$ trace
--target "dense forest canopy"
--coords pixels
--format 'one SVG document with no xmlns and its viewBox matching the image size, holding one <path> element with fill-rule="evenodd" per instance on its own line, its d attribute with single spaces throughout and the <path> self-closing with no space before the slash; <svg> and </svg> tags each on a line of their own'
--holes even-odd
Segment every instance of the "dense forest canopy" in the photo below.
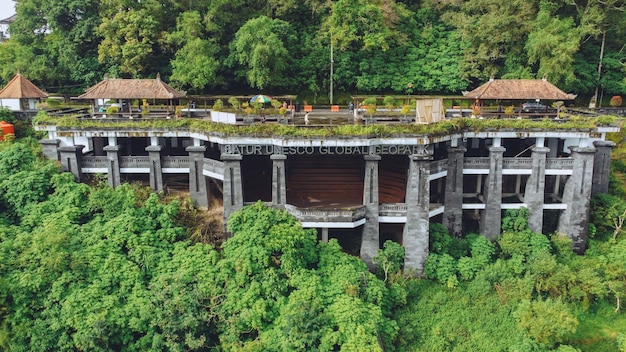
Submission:
<svg viewBox="0 0 626 352">
<path fill-rule="evenodd" d="M 626 93 L 624 74 L 626 26 L 625 2 L 615 0 L 467 0 L 434 0 L 412 1 L 386 0 L 207 0 L 187 1 L 159 0 L 134 1 L 122 0 L 16 0 L 17 19 L 10 27 L 11 40 L 0 45 L 0 78 L 6 81 L 19 71 L 51 92 L 81 92 L 104 77 L 151 78 L 158 74 L 173 85 L 192 94 L 259 91 L 296 93 L 325 101 L 330 87 L 331 45 L 333 49 L 333 87 L 337 93 L 426 93 L 455 94 L 475 87 L 489 78 L 540 78 L 544 76 L 566 91 L 589 97 L 598 89 L 607 96 Z"/>
<path fill-rule="evenodd" d="M 0 141 L 0 349 L 8 351 L 442 351 L 594 351 L 626 351 L 626 318 L 623 314 L 623 301 L 626 297 L 626 201 L 626 164 L 615 159 L 610 194 L 593 198 L 589 246 L 586 255 L 574 255 L 569 238 L 562 235 L 533 233 L 527 226 L 528 210 L 508 210 L 502 221 L 502 234 L 494 243 L 474 233 L 452 238 L 441 224 L 431 224 L 429 239 L 430 254 L 425 265 L 426 278 L 415 278 L 410 271 L 403 271 L 404 248 L 389 240 L 373 259 L 378 270 L 373 274 L 359 258 L 343 253 L 336 239 L 320 243 L 314 230 L 305 230 L 288 212 L 271 209 L 259 202 L 233 214 L 228 225 L 234 236 L 221 244 L 193 235 L 199 225 L 197 213 L 186 199 L 159 195 L 139 185 L 124 184 L 112 189 L 104 181 L 90 185 L 75 182 L 72 173 L 61 173 L 57 163 L 43 159 L 35 138 L 27 137 L 18 142 Z M 0 117 L 6 118 L 7 109 L 0 109 Z"/>
</svg>

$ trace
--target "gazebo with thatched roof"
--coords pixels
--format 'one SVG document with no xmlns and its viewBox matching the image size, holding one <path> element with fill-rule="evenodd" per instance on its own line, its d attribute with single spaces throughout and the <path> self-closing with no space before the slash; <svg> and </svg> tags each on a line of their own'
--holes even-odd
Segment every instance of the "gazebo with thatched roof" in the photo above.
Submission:
<svg viewBox="0 0 626 352">
<path fill-rule="evenodd" d="M 30 81 L 19 73 L 17 73 L 12 80 L 8 82 L 6 86 L 0 90 L 0 106 L 9 108 L 14 111 L 23 111 L 36 109 L 36 104 L 41 101 L 41 99 L 48 97 L 48 94 L 41 90 Z"/>
<path fill-rule="evenodd" d="M 554 85 L 545 78 L 541 79 L 492 79 L 475 89 L 469 92 L 463 92 L 464 97 L 475 100 L 505 100 L 526 101 L 530 101 L 549 100 L 554 101 L 571 100 L 575 99 L 577 95 L 566 93 Z"/>
<path fill-rule="evenodd" d="M 174 99 L 185 98 L 185 93 L 177 90 L 161 80 L 158 74 L 156 79 L 110 79 L 106 78 L 97 84 L 91 87 L 83 94 L 78 97 L 78 99 L 90 99 L 94 100 L 95 105 L 98 105 L 98 100 L 106 101 L 107 100 L 115 100 L 119 101 L 119 106 L 122 107 L 125 100 L 130 101 L 137 99 L 167 100 L 168 110 Z M 133 113 L 130 109 L 130 104 L 128 104 L 130 113 Z"/>
</svg>

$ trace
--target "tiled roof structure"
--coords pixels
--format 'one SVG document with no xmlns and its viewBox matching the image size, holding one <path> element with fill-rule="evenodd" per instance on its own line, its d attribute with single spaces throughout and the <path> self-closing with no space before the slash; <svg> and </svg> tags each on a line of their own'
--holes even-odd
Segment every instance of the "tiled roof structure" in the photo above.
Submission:
<svg viewBox="0 0 626 352">
<path fill-rule="evenodd" d="M 36 86 L 29 80 L 18 73 L 1 91 L 0 89 L 0 99 L 24 99 L 43 98 L 48 97 L 48 94 L 44 92 Z"/>
<path fill-rule="evenodd" d="M 537 99 L 544 100 L 572 100 L 576 98 L 576 95 L 566 93 L 545 79 L 492 79 L 479 87 L 469 92 L 463 92 L 463 95 L 471 99 L 492 100 L 533 100 Z"/>
<path fill-rule="evenodd" d="M 89 88 L 85 93 L 78 97 L 80 99 L 98 99 L 102 98 L 121 99 L 172 99 L 185 97 L 185 93 L 176 90 L 158 78 L 154 79 L 105 79 L 97 84 Z"/>
</svg>

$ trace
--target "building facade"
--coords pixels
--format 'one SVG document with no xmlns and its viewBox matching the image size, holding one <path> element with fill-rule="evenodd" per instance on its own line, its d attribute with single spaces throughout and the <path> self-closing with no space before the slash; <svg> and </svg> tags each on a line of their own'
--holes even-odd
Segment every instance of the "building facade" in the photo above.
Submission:
<svg viewBox="0 0 626 352">
<path fill-rule="evenodd" d="M 393 240 L 403 245 L 406 251 L 405 265 L 421 273 L 428 254 L 429 223 L 440 222 L 456 237 L 466 232 L 478 232 L 492 239 L 500 234 L 502 213 L 505 209 L 529 208 L 529 225 L 533 231 L 558 230 L 571 238 L 575 250 L 580 253 L 586 249 L 588 215 L 591 194 L 607 192 L 611 150 L 614 144 L 605 140 L 606 133 L 618 131 L 617 127 L 600 127 L 588 130 L 524 131 L 517 130 L 472 131 L 441 136 L 355 137 L 340 136 L 323 138 L 230 136 L 179 129 L 175 130 L 128 128 L 76 128 L 39 126 L 48 132 L 48 138 L 40 141 L 46 156 L 60 162 L 64 170 L 73 173 L 79 182 L 94 174 L 106 174 L 109 184 L 114 187 L 125 181 L 142 180 L 157 192 L 172 187 L 185 187 L 198 207 L 208 207 L 211 198 L 219 197 L 223 201 L 225 224 L 231 213 L 250 203 L 258 201 L 289 212 L 299 219 L 304 227 L 317 229 L 320 240 L 337 238 L 346 251 L 359 255 L 369 265 L 384 241 Z"/>
</svg>

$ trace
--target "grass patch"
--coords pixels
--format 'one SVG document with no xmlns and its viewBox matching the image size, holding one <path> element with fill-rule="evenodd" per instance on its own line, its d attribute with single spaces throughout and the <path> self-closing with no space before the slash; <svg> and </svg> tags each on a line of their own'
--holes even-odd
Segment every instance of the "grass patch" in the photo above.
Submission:
<svg viewBox="0 0 626 352">
<path fill-rule="evenodd" d="M 579 322 L 576 332 L 566 343 L 578 347 L 581 351 L 598 352 L 611 352 L 618 351 L 617 338 L 618 333 L 626 333 L 626 316 L 621 312 L 614 312 L 615 307 L 604 301 L 597 304 L 596 308 L 586 311 L 580 311 L 577 315 Z"/>
</svg>

